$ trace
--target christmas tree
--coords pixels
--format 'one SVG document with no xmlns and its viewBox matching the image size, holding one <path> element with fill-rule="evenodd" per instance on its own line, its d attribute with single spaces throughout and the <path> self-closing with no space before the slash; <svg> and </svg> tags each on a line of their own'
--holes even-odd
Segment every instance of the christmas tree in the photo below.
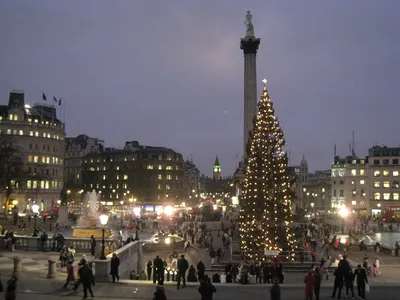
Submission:
<svg viewBox="0 0 400 300">
<path fill-rule="evenodd" d="M 254 121 L 253 132 L 249 141 L 246 165 L 245 180 L 240 201 L 241 208 L 240 213 L 240 241 L 241 249 L 247 258 L 256 259 L 262 259 L 266 250 L 273 250 L 284 251 L 292 250 L 295 240 L 290 228 L 292 222 L 291 203 L 293 196 L 289 174 L 287 156 L 284 150 L 285 140 L 281 129 L 266 87 L 265 79 L 261 100 L 258 105 L 258 114 Z"/>
</svg>

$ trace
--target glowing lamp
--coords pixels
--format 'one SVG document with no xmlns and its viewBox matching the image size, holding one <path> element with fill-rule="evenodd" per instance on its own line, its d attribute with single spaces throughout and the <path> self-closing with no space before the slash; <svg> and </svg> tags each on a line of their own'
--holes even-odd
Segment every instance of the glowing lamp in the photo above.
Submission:
<svg viewBox="0 0 400 300">
<path fill-rule="evenodd" d="M 168 236 L 165 240 L 165 244 L 170 244 L 171 242 L 171 240 Z"/>
<path fill-rule="evenodd" d="M 108 215 L 104 214 L 103 214 L 99 216 L 101 225 L 103 225 L 103 226 L 107 224 L 109 217 Z"/>
<path fill-rule="evenodd" d="M 164 208 L 164 212 L 167 216 L 171 216 L 173 214 L 174 210 L 175 209 L 171 206 L 167 206 Z"/>
<path fill-rule="evenodd" d="M 32 207 L 32 212 L 36 214 L 39 212 L 39 205 L 35 204 L 33 204 Z"/>
<path fill-rule="evenodd" d="M 340 209 L 339 213 L 342 218 L 346 218 L 349 214 L 349 210 L 344 206 Z"/>
</svg>

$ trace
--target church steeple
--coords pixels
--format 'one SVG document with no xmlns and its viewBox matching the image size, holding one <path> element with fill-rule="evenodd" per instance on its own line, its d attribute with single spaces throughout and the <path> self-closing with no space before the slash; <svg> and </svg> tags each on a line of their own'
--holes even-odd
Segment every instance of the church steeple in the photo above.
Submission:
<svg viewBox="0 0 400 300">
<path fill-rule="evenodd" d="M 216 156 L 215 162 L 213 168 L 213 179 L 216 180 L 220 180 L 221 178 L 221 167 L 220 165 L 218 156 Z"/>
</svg>

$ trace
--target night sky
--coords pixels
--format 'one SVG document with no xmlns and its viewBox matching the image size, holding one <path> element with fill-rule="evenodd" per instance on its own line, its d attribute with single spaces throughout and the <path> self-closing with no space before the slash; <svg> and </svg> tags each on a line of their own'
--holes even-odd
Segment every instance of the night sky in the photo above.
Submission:
<svg viewBox="0 0 400 300">
<path fill-rule="evenodd" d="M 219 154 L 224 176 L 232 174 L 242 153 L 243 115 L 243 54 L 239 47 L 240 38 L 245 35 L 245 14 L 249 8 L 252 12 L 256 36 L 262 39 L 257 57 L 259 86 L 257 93 L 261 94 L 263 77 L 267 78 L 269 91 L 285 134 L 292 164 L 298 164 L 304 152 L 311 170 L 329 168 L 332 162 L 334 142 L 340 155 L 347 155 L 353 129 L 355 131 L 357 155 L 367 155 L 367 149 L 375 144 L 400 147 L 399 97 L 400 43 L 400 1 L 349 1 L 345 0 L 325 1 L 237 1 L 231 0 L 203 1 L 116 1 L 38 1 L 2 0 L 0 4 L 0 104 L 6 104 L 11 89 L 25 90 L 27 103 L 41 102 L 42 91 L 52 100 L 53 96 L 62 97 L 66 107 L 66 129 L 68 137 L 83 133 L 105 140 L 107 146 L 122 147 L 127 140 L 138 140 L 141 144 L 169 147 L 183 154 L 185 158 L 191 155 L 203 174 L 211 175 L 215 156 Z"/>
</svg>

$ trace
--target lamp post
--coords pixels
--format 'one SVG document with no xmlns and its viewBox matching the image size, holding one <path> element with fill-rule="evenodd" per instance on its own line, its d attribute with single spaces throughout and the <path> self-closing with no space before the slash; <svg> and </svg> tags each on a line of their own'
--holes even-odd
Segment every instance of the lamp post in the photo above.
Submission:
<svg viewBox="0 0 400 300">
<path fill-rule="evenodd" d="M 36 227 L 37 215 L 39 211 L 39 205 L 35 204 L 33 204 L 32 207 L 32 211 L 34 214 L 34 226 L 33 235 L 32 235 L 33 237 L 37 237 L 37 229 Z"/>
<path fill-rule="evenodd" d="M 311 203 L 312 212 L 315 216 L 314 205 L 315 205 L 314 202 Z"/>
<path fill-rule="evenodd" d="M 339 212 L 339 213 L 342 218 L 342 234 L 344 234 L 344 223 L 345 219 L 349 214 L 349 210 L 344 206 L 342 206 Z"/>
<path fill-rule="evenodd" d="M 99 218 L 100 218 L 101 225 L 103 225 L 102 232 L 102 248 L 101 253 L 100 260 L 106 260 L 105 251 L 105 227 L 108 221 L 109 217 L 109 216 L 105 214 L 101 214 Z"/>
</svg>

